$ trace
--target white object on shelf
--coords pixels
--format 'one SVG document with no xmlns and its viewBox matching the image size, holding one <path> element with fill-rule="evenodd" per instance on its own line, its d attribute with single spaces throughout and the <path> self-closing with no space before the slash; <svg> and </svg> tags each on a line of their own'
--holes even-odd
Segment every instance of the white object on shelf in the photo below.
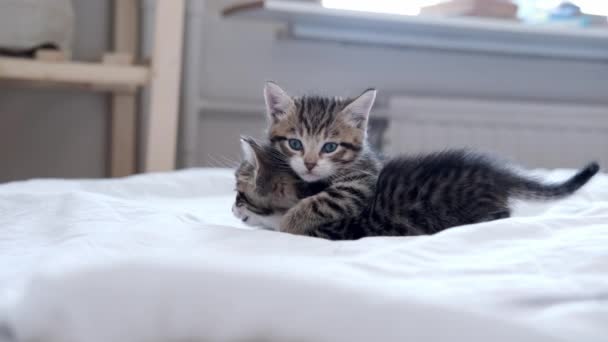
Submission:
<svg viewBox="0 0 608 342">
<path fill-rule="evenodd" d="M 74 28 L 74 13 L 71 0 L 2 0 L 0 3 L 0 46 L 17 49 L 28 49 L 44 43 L 53 43 L 65 50 L 70 50 Z"/>
</svg>

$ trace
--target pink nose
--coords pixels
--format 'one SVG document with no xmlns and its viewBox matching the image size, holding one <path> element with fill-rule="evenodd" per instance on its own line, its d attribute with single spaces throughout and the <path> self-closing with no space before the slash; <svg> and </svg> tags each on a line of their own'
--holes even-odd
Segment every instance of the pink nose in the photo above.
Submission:
<svg viewBox="0 0 608 342">
<path fill-rule="evenodd" d="M 307 168 L 310 172 L 316 165 L 316 163 L 314 162 L 305 162 L 306 169 Z"/>
</svg>

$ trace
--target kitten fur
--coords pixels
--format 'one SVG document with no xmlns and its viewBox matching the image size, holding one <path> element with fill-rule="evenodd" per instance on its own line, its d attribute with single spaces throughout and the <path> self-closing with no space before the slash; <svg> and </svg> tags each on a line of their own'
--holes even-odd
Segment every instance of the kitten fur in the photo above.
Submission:
<svg viewBox="0 0 608 342">
<path fill-rule="evenodd" d="M 369 116 L 376 97 L 376 91 L 371 88 L 355 99 L 332 98 L 315 96 L 291 97 L 276 84 L 269 81 L 264 90 L 268 123 L 268 141 L 275 150 L 285 156 L 285 162 L 301 180 L 311 183 L 324 182 L 327 188 L 300 201 L 285 214 L 274 222 L 272 228 L 286 232 L 298 234 L 306 234 L 325 224 L 360 214 L 373 194 L 377 176 L 381 166 L 379 159 L 369 146 L 367 140 L 367 128 Z M 334 149 L 326 150 L 327 145 L 334 145 Z M 296 148 L 291 144 L 297 142 Z"/>
<path fill-rule="evenodd" d="M 278 225 L 271 220 L 279 220 L 288 210 L 296 205 L 302 199 L 317 194 L 327 187 L 327 183 L 322 181 L 310 183 L 301 180 L 288 165 L 285 157 L 271 146 L 259 144 L 253 139 L 249 137 L 241 137 L 241 144 L 244 160 L 235 171 L 237 196 L 232 210 L 234 214 L 248 224 L 253 225 L 261 225 L 271 228 Z"/>
<path fill-rule="evenodd" d="M 571 195 L 589 181 L 599 170 L 598 163 L 591 163 L 565 182 L 548 184 L 539 181 L 531 177 L 522 175 L 503 163 L 497 161 L 489 156 L 465 150 L 452 150 L 411 157 L 404 156 L 390 160 L 382 170 L 378 178 L 373 197 L 361 214 L 325 223 L 307 232 L 307 235 L 335 240 L 356 239 L 368 236 L 402 236 L 432 234 L 453 227 L 510 217 L 509 201 L 516 198 L 538 200 L 549 200 L 562 198 Z M 251 203 L 247 203 L 247 210 L 262 212 L 258 208 L 250 207 Z M 284 186 L 290 187 L 288 178 L 283 178 Z M 330 196 L 342 196 L 328 189 Z M 247 192 L 240 195 L 247 197 L 251 194 Z M 297 177 L 290 179 L 296 185 Z M 268 152 L 258 150 L 262 154 Z M 279 197 L 274 201 L 282 201 Z"/>
</svg>

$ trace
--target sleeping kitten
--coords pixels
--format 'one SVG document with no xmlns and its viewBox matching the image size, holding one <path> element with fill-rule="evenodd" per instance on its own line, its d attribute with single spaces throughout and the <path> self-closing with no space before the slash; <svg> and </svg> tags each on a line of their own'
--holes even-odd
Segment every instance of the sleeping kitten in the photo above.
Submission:
<svg viewBox="0 0 608 342">
<path fill-rule="evenodd" d="M 565 182 L 553 184 L 546 184 L 516 172 L 511 168 L 485 155 L 463 150 L 454 150 L 413 157 L 400 157 L 389 161 L 379 175 L 374 196 L 366 205 L 361 215 L 354 215 L 335 221 L 328 222 L 306 232 L 305 235 L 337 240 L 356 239 L 368 236 L 398 236 L 432 234 L 453 227 L 510 217 L 509 200 L 516 198 L 542 200 L 559 199 L 572 194 L 590 180 L 599 170 L 597 163 L 591 163 Z M 235 207 L 235 215 L 250 224 L 263 224 L 265 213 L 272 213 L 279 216 L 287 212 L 285 207 L 297 202 L 296 198 L 307 195 L 297 189 L 303 186 L 295 175 L 287 173 L 280 180 L 282 192 L 266 193 L 275 202 L 288 204 L 275 209 L 266 197 L 260 194 L 260 189 L 278 181 L 270 177 L 256 178 L 256 174 L 237 172 L 237 183 L 240 190 Z M 262 175 L 270 170 L 283 168 L 270 164 L 259 164 L 257 175 Z M 268 159 L 263 155 L 272 151 L 258 148 L 255 153 L 257 159 Z M 251 213 L 262 217 L 253 222 L 246 221 Z M 242 182 L 253 185 L 243 187 Z M 251 163 L 244 160 L 243 165 Z"/>
<path fill-rule="evenodd" d="M 262 226 L 267 228 L 276 229 L 280 221 L 289 209 L 295 206 L 302 199 L 317 194 L 327 187 L 327 183 L 322 181 L 308 183 L 299 178 L 287 163 L 285 156 L 268 145 L 260 145 L 251 138 L 242 137 L 241 142 L 243 161 L 235 171 L 237 196 L 232 209 L 233 213 L 244 222 L 253 226 Z"/>
<path fill-rule="evenodd" d="M 292 208 L 280 219 L 276 220 L 272 228 L 286 232 L 298 234 L 306 234 L 320 226 L 346 217 L 359 215 L 373 194 L 377 176 L 381 166 L 377 156 L 370 150 L 367 140 L 367 128 L 369 115 L 376 97 L 376 91 L 371 88 L 355 99 L 328 98 L 315 96 L 291 97 L 274 83 L 268 82 L 265 87 L 264 91 L 268 120 L 268 140 L 276 150 L 285 156 L 285 161 L 300 179 L 308 183 L 323 182 L 327 183 L 327 187 L 315 195 L 305 198 Z"/>
</svg>

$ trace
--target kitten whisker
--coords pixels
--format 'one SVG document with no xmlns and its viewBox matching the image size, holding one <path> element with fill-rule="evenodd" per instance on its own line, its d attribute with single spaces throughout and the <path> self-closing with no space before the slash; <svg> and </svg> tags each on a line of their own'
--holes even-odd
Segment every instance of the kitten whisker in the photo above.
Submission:
<svg viewBox="0 0 608 342">
<path fill-rule="evenodd" d="M 211 159 L 209 160 L 215 164 L 214 167 L 225 168 L 234 168 L 231 166 L 226 164 L 226 162 L 219 159 L 215 156 L 211 154 L 208 154 L 208 158 Z"/>
<path fill-rule="evenodd" d="M 218 162 L 212 155 L 208 154 L 207 157 L 207 161 L 209 165 L 210 166 L 216 168 L 221 167 Z"/>
<path fill-rule="evenodd" d="M 225 156 L 220 156 L 226 163 L 229 167 L 230 168 L 235 168 L 241 163 L 237 161 L 229 158 Z"/>
</svg>

